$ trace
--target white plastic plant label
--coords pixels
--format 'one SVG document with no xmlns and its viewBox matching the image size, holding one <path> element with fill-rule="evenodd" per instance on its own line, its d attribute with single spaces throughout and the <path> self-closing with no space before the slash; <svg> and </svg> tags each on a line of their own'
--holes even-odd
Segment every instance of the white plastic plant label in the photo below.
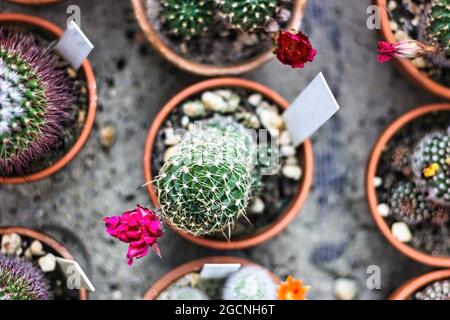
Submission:
<svg viewBox="0 0 450 320">
<path fill-rule="evenodd" d="M 95 290 L 94 286 L 85 273 L 77 261 L 65 259 L 63 258 L 57 257 L 56 260 L 57 263 L 66 276 L 67 282 L 67 287 L 70 289 L 79 289 L 84 288 L 92 292 L 96 291 Z"/>
<path fill-rule="evenodd" d="M 340 108 L 327 83 L 322 73 L 320 73 L 294 101 L 284 113 L 283 116 L 285 122 L 288 130 L 292 137 L 294 146 L 298 146 L 312 135 L 336 113 Z"/>
<path fill-rule="evenodd" d="M 63 36 L 61 38 L 56 45 L 56 50 L 71 64 L 74 69 L 78 70 L 81 66 L 83 62 L 88 56 L 92 50 L 93 50 L 94 46 L 75 22 L 71 21 Z"/>
<path fill-rule="evenodd" d="M 200 277 L 204 279 L 222 279 L 227 277 L 236 272 L 241 268 L 241 264 L 235 263 L 237 264 L 205 264 L 202 269 L 200 273 Z"/>
</svg>

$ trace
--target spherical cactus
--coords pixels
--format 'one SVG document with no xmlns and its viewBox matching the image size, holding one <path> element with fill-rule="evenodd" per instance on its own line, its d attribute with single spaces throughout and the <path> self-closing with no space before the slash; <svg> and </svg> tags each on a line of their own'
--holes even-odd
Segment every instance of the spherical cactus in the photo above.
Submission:
<svg viewBox="0 0 450 320">
<path fill-rule="evenodd" d="M 211 26 L 214 20 L 214 11 L 215 5 L 214 0 L 161 0 L 162 8 L 162 18 L 170 33 L 188 39 L 192 37 L 200 36 L 206 32 Z"/>
<path fill-rule="evenodd" d="M 389 202 L 392 213 L 395 218 L 403 221 L 411 225 L 417 225 L 430 218 L 436 210 L 430 207 L 430 204 L 423 193 L 411 182 L 407 182 L 405 183 L 401 183 L 394 189 Z"/>
<path fill-rule="evenodd" d="M 218 0 L 220 6 L 219 10 L 231 27 L 245 31 L 252 31 L 259 28 L 263 28 L 267 22 L 275 16 L 278 8 L 278 0 Z"/>
<path fill-rule="evenodd" d="M 5 256 L 0 254 L 0 300 L 46 300 L 50 299 L 49 284 L 40 270 L 33 266 L 33 264 L 19 257 L 13 256 Z"/>
<path fill-rule="evenodd" d="M 443 50 L 447 58 L 450 57 L 450 0 L 432 0 L 426 13 L 426 33 L 429 41 Z"/>
<path fill-rule="evenodd" d="M 268 272 L 260 267 L 254 266 L 247 266 L 242 268 L 228 278 L 224 286 L 223 295 L 224 300 L 275 300 L 277 288 L 272 278 Z"/>
<path fill-rule="evenodd" d="M 448 134 L 436 132 L 425 136 L 419 143 L 414 152 L 412 161 L 415 174 L 418 179 L 418 186 L 423 187 L 423 191 L 427 193 L 429 197 L 433 202 L 448 206 L 450 203 L 450 137 Z"/>
<path fill-rule="evenodd" d="M 415 294 L 415 299 L 418 300 L 450 300 L 450 282 L 449 280 L 445 280 L 443 281 L 437 281 L 427 286 L 426 288 L 419 292 Z"/>
<path fill-rule="evenodd" d="M 206 294 L 199 290 L 195 288 L 189 287 L 173 287 L 169 289 L 168 289 L 166 293 L 167 293 L 165 297 L 168 300 L 209 300 L 208 296 Z"/>
<path fill-rule="evenodd" d="M 61 58 L 47 47 L 40 43 L 30 35 L 13 29 L 0 29 L 0 176 L 6 177 L 22 175 L 28 172 L 34 163 L 40 160 L 57 147 L 62 135 L 64 121 L 68 119 L 75 100 L 67 74 L 61 66 Z"/>
<path fill-rule="evenodd" d="M 208 235 L 227 230 L 229 235 L 232 227 L 238 218 L 244 215 L 247 206 L 252 196 L 254 166 L 253 165 L 256 149 L 256 143 L 253 136 L 242 126 L 231 120 L 211 120 L 203 123 L 185 136 L 174 155 L 162 167 L 159 175 L 154 181 L 157 191 L 163 217 L 176 227 L 196 236 Z"/>
</svg>

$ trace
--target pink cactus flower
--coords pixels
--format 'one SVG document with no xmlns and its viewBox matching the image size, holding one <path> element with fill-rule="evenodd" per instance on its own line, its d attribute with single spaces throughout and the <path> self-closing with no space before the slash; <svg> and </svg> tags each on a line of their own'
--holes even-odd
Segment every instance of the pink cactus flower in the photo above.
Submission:
<svg viewBox="0 0 450 320">
<path fill-rule="evenodd" d="M 157 215 L 152 211 L 139 205 L 138 204 L 136 210 L 125 212 L 121 216 L 106 217 L 102 219 L 106 224 L 106 232 L 111 236 L 116 238 L 125 243 L 129 243 L 129 246 L 127 254 L 128 264 L 132 265 L 134 257 L 136 260 L 147 255 L 149 247 L 160 257 L 161 257 L 160 249 L 157 243 L 158 239 L 164 235 L 162 224 Z"/>
<path fill-rule="evenodd" d="M 422 56 L 426 54 L 434 54 L 438 53 L 438 47 L 430 46 L 414 40 L 404 40 L 393 44 L 383 41 L 378 41 L 378 52 L 377 61 L 380 63 L 384 63 L 389 61 L 394 58 L 401 59 L 413 59 Z"/>
</svg>

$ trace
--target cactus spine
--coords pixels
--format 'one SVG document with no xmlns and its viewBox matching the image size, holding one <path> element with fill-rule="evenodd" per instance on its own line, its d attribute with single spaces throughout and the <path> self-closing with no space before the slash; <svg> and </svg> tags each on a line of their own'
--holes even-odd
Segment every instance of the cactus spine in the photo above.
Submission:
<svg viewBox="0 0 450 320">
<path fill-rule="evenodd" d="M 32 263 L 15 256 L 5 256 L 0 254 L 0 300 L 50 300 L 49 285 L 42 272 L 31 264 Z"/>
<path fill-rule="evenodd" d="M 203 122 L 201 126 L 197 127 L 185 136 L 174 155 L 164 164 L 155 182 L 163 217 L 176 227 L 191 234 L 198 236 L 208 235 L 227 230 L 229 235 L 232 227 L 238 218 L 245 215 L 245 211 L 253 192 L 254 178 L 254 170 L 253 163 L 256 152 L 256 143 L 254 139 L 246 129 L 234 121 L 219 117 L 219 118 Z"/>
</svg>

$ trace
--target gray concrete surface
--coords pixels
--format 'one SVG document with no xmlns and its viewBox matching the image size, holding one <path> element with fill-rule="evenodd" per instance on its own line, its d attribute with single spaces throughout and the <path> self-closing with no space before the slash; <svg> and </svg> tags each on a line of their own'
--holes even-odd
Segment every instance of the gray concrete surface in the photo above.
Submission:
<svg viewBox="0 0 450 320">
<path fill-rule="evenodd" d="M 314 187 L 302 212 L 283 234 L 264 245 L 248 250 L 224 253 L 248 258 L 260 263 L 283 277 L 290 274 L 300 277 L 312 286 L 310 299 L 334 299 L 334 283 L 338 277 L 351 277 L 359 283 L 359 299 L 383 299 L 403 282 L 430 269 L 404 257 L 390 246 L 375 228 L 367 207 L 363 185 L 366 163 L 371 146 L 383 128 L 397 116 L 414 107 L 437 99 L 419 90 L 402 77 L 391 64 L 377 65 L 375 57 L 377 33 L 366 28 L 366 9 L 371 0 L 310 0 L 302 29 L 310 36 L 318 52 L 317 60 L 302 70 L 292 71 L 274 61 L 244 76 L 270 86 L 287 98 L 292 100 L 319 71 L 323 71 L 342 107 L 338 115 L 314 136 L 315 166 Z M 126 245 L 106 237 L 101 216 L 116 214 L 139 203 L 146 204 L 148 199 L 145 190 L 139 187 L 143 182 L 141 159 L 147 130 L 158 111 L 169 98 L 180 90 L 202 79 L 177 70 L 157 55 L 153 49 L 134 34 L 138 29 L 128 0 L 73 0 L 46 7 L 34 8 L 1 3 L 0 11 L 29 13 L 47 18 L 59 25 L 64 26 L 66 7 L 70 4 L 78 4 L 82 11 L 82 27 L 97 47 L 90 58 L 97 76 L 100 105 L 95 130 L 83 151 L 66 169 L 47 180 L 22 186 L 0 186 L 0 225 L 22 225 L 46 231 L 69 246 L 91 277 L 97 289 L 91 299 L 138 299 L 153 281 L 175 266 L 193 259 L 222 253 L 205 249 L 187 242 L 169 231 L 161 241 L 164 256 L 163 260 L 151 255 L 139 261 L 131 269 L 125 262 Z M 109 152 L 101 151 L 99 140 L 99 128 L 112 123 L 118 130 L 117 141 Z M 382 290 L 366 289 L 366 267 L 377 264 L 382 270 Z"/>
</svg>

